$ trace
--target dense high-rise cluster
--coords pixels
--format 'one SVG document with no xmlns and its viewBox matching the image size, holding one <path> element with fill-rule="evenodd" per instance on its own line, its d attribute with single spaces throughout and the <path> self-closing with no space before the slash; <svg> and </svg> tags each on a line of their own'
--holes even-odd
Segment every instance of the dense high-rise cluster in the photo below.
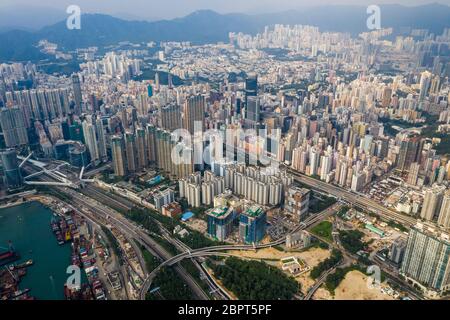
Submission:
<svg viewBox="0 0 450 320">
<path fill-rule="evenodd" d="M 411 230 L 407 240 L 401 239 L 392 244 L 391 257 L 407 278 L 439 293 L 449 289 L 448 234 L 450 226 L 449 188 L 450 177 L 450 30 L 446 28 L 440 36 L 422 30 L 411 30 L 393 38 L 393 29 L 383 29 L 365 33 L 356 38 L 340 32 L 320 32 L 318 27 L 274 25 L 255 35 L 229 33 L 229 43 L 194 45 L 187 42 L 160 42 L 157 53 L 149 53 L 147 44 L 140 43 L 104 54 L 96 49 L 84 51 L 77 72 L 65 75 L 51 75 L 39 72 L 33 63 L 0 64 L 0 93 L 1 157 L 5 190 L 20 190 L 27 182 L 22 176 L 19 160 L 33 152 L 35 159 L 66 161 L 73 167 L 108 170 L 108 180 L 139 184 L 135 196 L 151 198 L 155 209 L 173 218 L 187 208 L 205 211 L 206 234 L 222 242 L 237 234 L 238 242 L 260 243 L 266 235 L 268 217 L 282 213 L 285 225 L 303 223 L 318 200 L 310 190 L 294 183 L 293 173 L 372 200 L 412 220 L 421 219 L 422 225 Z M 144 195 L 140 187 L 159 184 L 154 175 L 167 178 L 173 185 Z"/>
</svg>

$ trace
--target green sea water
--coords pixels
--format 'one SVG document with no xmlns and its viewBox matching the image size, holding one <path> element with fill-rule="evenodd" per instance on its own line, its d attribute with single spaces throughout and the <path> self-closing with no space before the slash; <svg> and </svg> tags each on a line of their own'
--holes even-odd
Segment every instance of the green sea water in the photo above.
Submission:
<svg viewBox="0 0 450 320">
<path fill-rule="evenodd" d="M 22 279 L 20 285 L 20 289 L 31 289 L 29 294 L 40 300 L 55 300 L 64 299 L 64 284 L 69 275 L 65 271 L 70 264 L 71 244 L 58 245 L 56 238 L 51 230 L 50 223 L 54 213 L 49 209 L 38 202 L 29 202 L 24 204 L 8 208 L 0 209 L 0 246 L 0 250 L 8 246 L 8 241 L 11 240 L 15 249 L 20 254 L 21 259 L 13 263 L 19 263 L 24 262 L 30 259 L 34 260 L 34 265 L 27 268 L 27 273 Z"/>
</svg>

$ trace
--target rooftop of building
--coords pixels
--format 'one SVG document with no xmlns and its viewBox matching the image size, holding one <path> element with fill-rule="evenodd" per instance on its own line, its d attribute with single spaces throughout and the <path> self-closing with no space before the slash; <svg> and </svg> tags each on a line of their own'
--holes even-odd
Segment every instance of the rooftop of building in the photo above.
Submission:
<svg viewBox="0 0 450 320">
<path fill-rule="evenodd" d="M 208 211 L 207 214 L 207 215 L 212 216 L 216 218 L 222 218 L 226 217 L 228 212 L 230 211 L 228 207 L 226 206 L 220 206 L 215 208 L 214 208 Z"/>
<path fill-rule="evenodd" d="M 288 189 L 290 193 L 296 193 L 298 192 L 304 195 L 310 192 L 310 190 L 302 187 L 296 186 L 292 186 Z"/>
<path fill-rule="evenodd" d="M 179 210 L 181 209 L 181 207 L 179 203 L 177 202 L 171 202 L 171 203 L 163 205 L 163 208 L 170 211 Z"/>
<path fill-rule="evenodd" d="M 261 206 L 255 205 L 254 205 L 250 207 L 245 211 L 245 215 L 252 217 L 256 217 L 261 216 L 264 212 L 264 211 Z"/>
<path fill-rule="evenodd" d="M 417 223 L 416 225 L 412 227 L 414 229 L 430 237 L 432 237 L 436 239 L 445 243 L 445 244 L 450 246 L 450 234 L 447 232 L 445 232 L 440 229 L 421 223 Z"/>
</svg>

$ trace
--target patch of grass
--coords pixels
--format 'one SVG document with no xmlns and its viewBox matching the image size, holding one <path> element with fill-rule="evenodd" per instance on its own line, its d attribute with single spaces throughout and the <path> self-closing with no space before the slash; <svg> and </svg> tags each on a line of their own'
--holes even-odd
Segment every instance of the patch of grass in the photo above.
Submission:
<svg viewBox="0 0 450 320">
<path fill-rule="evenodd" d="M 327 221 L 322 221 L 311 229 L 311 232 L 316 235 L 323 238 L 332 243 L 333 241 L 332 232 L 333 226 L 331 222 Z"/>
</svg>

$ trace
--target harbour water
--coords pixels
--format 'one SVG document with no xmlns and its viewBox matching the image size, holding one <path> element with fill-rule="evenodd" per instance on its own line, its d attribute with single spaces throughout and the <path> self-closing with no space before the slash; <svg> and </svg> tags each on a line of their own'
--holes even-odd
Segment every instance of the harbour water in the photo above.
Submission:
<svg viewBox="0 0 450 320">
<path fill-rule="evenodd" d="M 32 258 L 35 264 L 27 269 L 27 273 L 22 280 L 20 284 L 20 289 L 31 289 L 29 294 L 40 300 L 55 300 L 64 299 L 64 284 L 69 274 L 66 274 L 66 270 L 70 263 L 71 245 L 67 244 L 59 246 L 49 224 L 54 213 L 50 209 L 38 202 L 29 202 L 12 207 L 0 209 L 0 247 L 4 248 L 8 246 L 8 241 L 11 240 L 15 249 L 16 249 L 22 258 L 14 263 L 22 263 Z"/>
</svg>

